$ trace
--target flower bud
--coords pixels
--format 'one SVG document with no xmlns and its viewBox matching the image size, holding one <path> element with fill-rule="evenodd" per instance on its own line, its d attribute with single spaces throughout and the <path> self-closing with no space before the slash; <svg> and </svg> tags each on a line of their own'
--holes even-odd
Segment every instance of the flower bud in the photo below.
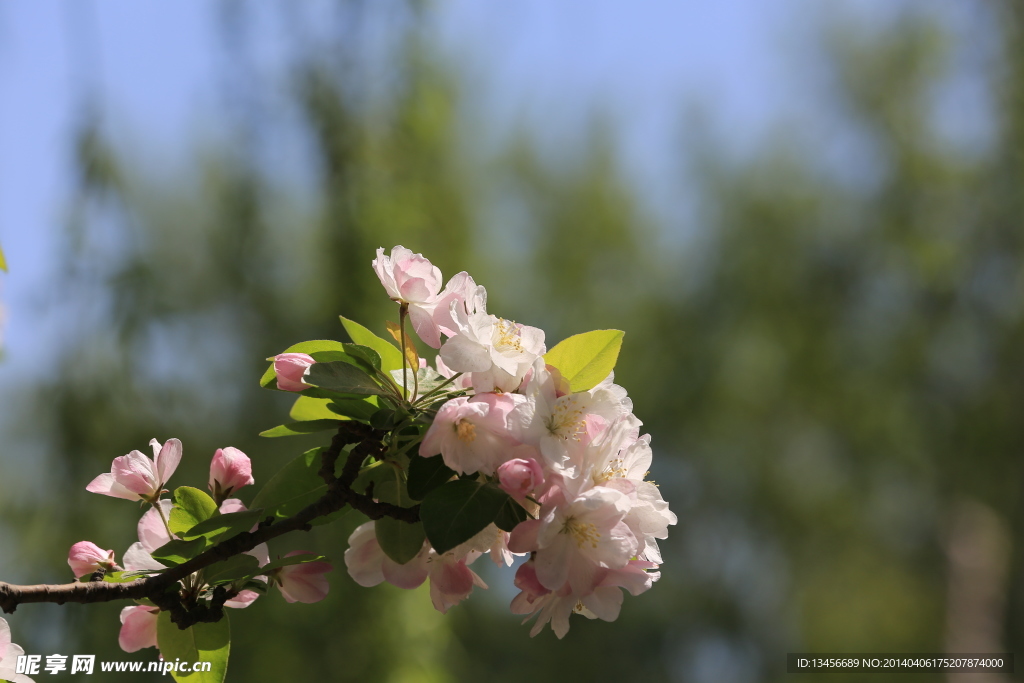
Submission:
<svg viewBox="0 0 1024 683">
<path fill-rule="evenodd" d="M 497 470 L 500 487 L 514 498 L 521 501 L 543 484 L 544 480 L 542 469 L 538 462 L 531 458 L 526 459 L 516 458 L 503 463 Z"/>
<path fill-rule="evenodd" d="M 114 560 L 115 554 L 113 550 L 105 550 L 88 541 L 82 541 L 73 545 L 69 550 L 68 563 L 77 578 L 90 575 L 99 570 L 119 569 Z"/>
<path fill-rule="evenodd" d="M 222 449 L 217 449 L 211 462 L 210 475 L 208 485 L 216 500 L 220 501 L 244 486 L 255 483 L 251 473 L 251 461 L 242 451 L 233 447 L 227 447 Z"/>
<path fill-rule="evenodd" d="M 277 387 L 282 390 L 299 392 L 311 386 L 303 382 L 303 377 L 307 369 L 316 362 L 311 356 L 303 353 L 284 353 L 274 356 L 274 370 L 277 377 Z"/>
</svg>

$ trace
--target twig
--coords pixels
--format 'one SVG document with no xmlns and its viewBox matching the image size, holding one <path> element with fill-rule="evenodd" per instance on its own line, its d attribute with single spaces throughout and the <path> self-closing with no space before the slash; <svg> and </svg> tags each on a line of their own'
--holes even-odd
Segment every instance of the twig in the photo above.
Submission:
<svg viewBox="0 0 1024 683">
<path fill-rule="evenodd" d="M 222 603 L 232 597 L 227 591 L 215 592 L 211 604 L 195 603 L 195 596 L 183 596 L 176 584 L 195 572 L 250 550 L 261 544 L 292 531 L 309 530 L 311 521 L 342 509 L 348 505 L 374 519 L 390 517 L 413 524 L 419 520 L 419 506 L 404 508 L 374 500 L 351 489 L 365 456 L 382 452 L 381 433 L 355 421 L 342 424 L 322 458 L 321 475 L 329 485 L 323 496 L 292 516 L 276 522 L 264 520 L 255 531 L 240 533 L 217 544 L 191 559 L 155 575 L 122 583 L 92 581 L 85 583 L 18 585 L 0 582 L 0 610 L 11 614 L 22 603 L 88 603 L 148 599 L 161 608 L 172 613 L 172 620 L 182 628 L 200 621 L 215 621 L 220 618 Z M 345 445 L 356 444 L 350 453 L 339 477 L 334 477 L 334 467 Z"/>
</svg>

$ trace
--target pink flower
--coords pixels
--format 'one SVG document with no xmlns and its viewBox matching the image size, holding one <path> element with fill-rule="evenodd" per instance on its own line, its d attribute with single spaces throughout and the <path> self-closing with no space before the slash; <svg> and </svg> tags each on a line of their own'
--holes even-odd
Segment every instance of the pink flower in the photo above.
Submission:
<svg viewBox="0 0 1024 683">
<path fill-rule="evenodd" d="M 251 472 L 251 461 L 242 451 L 233 447 L 227 447 L 216 450 L 211 463 L 209 483 L 209 488 L 214 494 L 215 499 L 222 500 L 244 486 L 254 484 L 254 479 Z"/>
<path fill-rule="evenodd" d="M 501 488 L 518 501 L 523 501 L 528 495 L 541 487 L 544 482 L 543 472 L 539 463 L 534 458 L 515 458 L 504 463 L 498 467 L 497 474 Z"/>
<path fill-rule="evenodd" d="M 121 648 L 126 652 L 134 652 L 147 647 L 157 647 L 157 627 L 159 608 L 143 605 L 124 607 L 120 614 L 121 627 L 118 640 Z"/>
<path fill-rule="evenodd" d="M 464 397 L 453 398 L 442 406 L 424 437 L 419 449 L 420 456 L 430 457 L 440 453 L 446 465 L 459 473 L 471 473 L 479 471 L 491 475 L 510 455 L 517 442 L 511 437 L 507 425 L 507 416 L 514 406 L 517 399 L 510 394 L 485 393 L 470 398 Z"/>
<path fill-rule="evenodd" d="M 76 577 L 81 577 L 92 574 L 101 569 L 107 570 L 120 568 L 114 561 L 115 555 L 114 550 L 103 550 L 92 542 L 80 541 L 70 548 L 68 559 L 68 563 Z"/>
<path fill-rule="evenodd" d="M 324 574 L 333 570 L 333 566 L 327 562 L 316 561 L 282 567 L 270 571 L 270 580 L 277 585 L 287 602 L 295 602 L 312 603 L 323 599 L 329 591 L 329 584 Z M 294 551 L 285 555 L 285 557 L 308 554 L 308 551 Z"/>
<path fill-rule="evenodd" d="M 442 276 L 440 270 L 420 254 L 415 254 L 400 244 L 392 248 L 390 256 L 385 256 L 383 247 L 377 249 L 377 258 L 373 260 L 372 265 L 386 291 L 392 300 L 413 304 L 432 303 L 436 299 L 442 284 Z"/>
<path fill-rule="evenodd" d="M 274 369 L 277 379 L 277 385 L 280 390 L 299 392 L 309 387 L 303 380 L 306 370 L 316 362 L 311 356 L 303 353 L 282 353 L 273 357 Z"/>
<path fill-rule="evenodd" d="M 475 585 L 487 590 L 487 586 L 478 575 L 467 566 L 467 559 L 471 562 L 478 554 L 474 553 L 465 558 L 456 560 L 452 552 L 439 555 L 431 550 L 429 561 L 430 593 L 432 604 L 438 611 L 445 613 L 453 606 L 465 599 L 470 593 Z"/>
<path fill-rule="evenodd" d="M 150 441 L 154 456 L 153 461 L 136 450 L 113 460 L 110 473 L 97 476 L 86 488 L 91 492 L 132 500 L 142 500 L 148 502 L 156 502 L 163 490 L 163 486 L 173 474 L 179 464 L 182 452 L 181 442 L 177 439 L 171 438 L 162 447 L 156 439 Z"/>
<path fill-rule="evenodd" d="M 374 522 L 372 520 L 357 527 L 349 537 L 349 548 L 345 551 L 344 559 L 348 572 L 355 582 L 365 587 L 375 586 L 385 581 L 400 588 L 409 589 L 418 587 L 426 580 L 428 573 L 427 563 L 429 550 L 429 545 L 425 543 L 419 554 L 404 565 L 400 565 L 386 555 L 380 547 L 376 539 Z"/>
</svg>

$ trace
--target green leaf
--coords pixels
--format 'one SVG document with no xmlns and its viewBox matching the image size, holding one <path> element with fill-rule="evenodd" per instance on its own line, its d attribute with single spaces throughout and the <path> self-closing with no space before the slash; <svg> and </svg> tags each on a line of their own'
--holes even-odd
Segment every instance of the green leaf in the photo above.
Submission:
<svg viewBox="0 0 1024 683">
<path fill-rule="evenodd" d="M 129 582 L 152 575 L 160 573 L 160 571 L 150 570 L 132 570 L 128 571 L 121 571 L 109 572 L 104 575 L 103 581 L 113 583 L 122 583 Z"/>
<path fill-rule="evenodd" d="M 421 523 L 410 524 L 387 517 L 375 521 L 375 531 L 377 540 L 381 548 L 391 559 L 400 564 L 404 564 L 416 556 L 422 547 L 425 534 Z M 397 469 L 389 468 L 391 476 L 375 487 L 374 495 L 378 500 L 407 508 L 414 504 L 406 488 L 402 473 Z"/>
<path fill-rule="evenodd" d="M 420 516 L 427 537 L 436 551 L 441 554 L 470 539 L 498 517 L 511 498 L 497 486 L 470 480 L 458 480 L 446 483 L 427 494 L 420 507 Z"/>
<path fill-rule="evenodd" d="M 176 489 L 174 493 L 174 505 L 169 516 L 169 526 L 172 533 L 180 536 L 198 524 L 208 519 L 218 512 L 218 507 L 215 501 L 206 493 L 196 488 L 184 486 Z"/>
<path fill-rule="evenodd" d="M 412 454 L 408 470 L 408 493 L 413 500 L 422 500 L 432 490 L 452 479 L 457 474 L 445 465 L 442 457 L 437 456 L 427 457 Z"/>
<path fill-rule="evenodd" d="M 411 393 L 413 386 L 418 387 L 418 393 L 417 397 L 426 395 L 449 380 L 440 374 L 434 369 L 428 366 L 416 371 L 414 380 L 414 374 L 410 368 L 405 369 L 405 380 Z M 391 375 L 397 386 L 403 386 L 403 371 L 401 369 L 391 371 Z"/>
<path fill-rule="evenodd" d="M 375 429 L 388 431 L 394 428 L 396 420 L 396 411 L 392 408 L 385 407 L 379 409 L 370 416 L 369 421 L 370 426 Z"/>
<path fill-rule="evenodd" d="M 319 475 L 323 448 L 314 448 L 293 459 L 268 481 L 252 501 L 252 506 L 264 509 L 263 517 L 272 516 L 281 519 L 291 516 L 318 499 L 326 492 L 326 484 Z M 341 511 L 315 519 L 310 523 L 314 525 L 327 523 L 336 519 L 348 509 L 347 507 Z"/>
<path fill-rule="evenodd" d="M 205 538 L 199 538 L 192 540 L 181 540 L 175 539 L 151 552 L 152 557 L 166 566 L 171 567 L 181 564 L 193 558 L 202 552 L 208 545 Z"/>
<path fill-rule="evenodd" d="M 338 415 L 358 420 L 367 421 L 373 414 L 379 410 L 376 396 L 369 396 L 363 399 L 335 399 L 326 405 L 329 410 Z"/>
<path fill-rule="evenodd" d="M 341 321 L 347 333 L 354 343 L 371 348 L 379 354 L 381 361 L 380 369 L 385 372 L 403 368 L 402 355 L 398 348 L 386 340 L 379 337 L 363 326 L 342 316 Z"/>
<path fill-rule="evenodd" d="M 300 435 L 322 431 L 337 429 L 339 424 L 339 418 L 333 419 L 322 419 L 289 423 L 266 430 L 260 433 L 259 436 L 271 438 Z"/>
<path fill-rule="evenodd" d="M 0 270 L 7 272 L 8 269 L 2 248 L 0 248 Z"/>
<path fill-rule="evenodd" d="M 621 346 L 624 332 L 616 330 L 598 330 L 572 336 L 559 343 L 544 356 L 545 362 L 559 370 L 564 378 L 568 381 L 573 392 L 587 391 L 605 379 L 615 366 Z"/>
<path fill-rule="evenodd" d="M 170 672 L 175 681 L 187 683 L 221 683 L 225 680 L 230 649 L 230 628 L 228 616 L 226 612 L 221 620 L 211 623 L 201 622 L 183 630 L 171 621 L 169 612 L 164 611 L 159 613 L 157 627 L 158 648 L 165 662 L 210 662 L 211 670 L 207 672 Z"/>
<path fill-rule="evenodd" d="M 375 521 L 375 532 L 378 543 L 386 555 L 399 564 L 404 564 L 415 558 L 422 548 L 425 535 L 422 522 L 411 524 L 389 517 L 384 517 Z"/>
<path fill-rule="evenodd" d="M 186 541 L 199 538 L 204 538 L 212 544 L 225 540 L 244 531 L 248 531 L 260 521 L 264 516 L 262 509 L 252 509 L 244 511 L 217 515 L 197 524 L 187 531 L 180 533 L 181 539 Z"/>
<path fill-rule="evenodd" d="M 313 554 L 301 554 L 277 559 L 272 561 L 260 568 L 260 574 L 282 567 L 318 561 L 327 561 L 327 557 Z"/>
<path fill-rule="evenodd" d="M 251 555 L 243 553 L 232 557 L 224 561 L 213 564 L 205 570 L 206 580 L 209 584 L 213 585 L 235 581 L 244 578 L 252 577 L 261 574 L 258 560 Z"/>
<path fill-rule="evenodd" d="M 392 468 L 384 462 L 378 461 L 362 469 L 353 484 L 352 489 L 360 493 L 365 493 L 371 482 L 375 488 L 393 477 Z"/>
<path fill-rule="evenodd" d="M 356 361 L 361 361 L 361 364 L 368 370 L 381 370 L 381 359 L 380 355 L 377 351 L 370 347 L 358 344 L 342 344 L 348 356 Z"/>
<path fill-rule="evenodd" d="M 299 396 L 289 412 L 289 417 L 298 422 L 305 422 L 323 420 L 339 420 L 339 415 L 327 408 L 332 399 L 326 398 L 315 398 L 307 396 Z"/>
<path fill-rule="evenodd" d="M 365 372 L 353 365 L 342 361 L 316 363 L 310 367 L 305 381 L 317 387 L 331 391 L 348 394 L 367 395 L 387 395 L 377 382 Z"/>
<path fill-rule="evenodd" d="M 518 524 L 531 518 L 530 514 L 513 498 L 509 496 L 500 509 L 494 520 L 494 524 L 500 529 L 504 531 L 511 532 Z"/>
</svg>

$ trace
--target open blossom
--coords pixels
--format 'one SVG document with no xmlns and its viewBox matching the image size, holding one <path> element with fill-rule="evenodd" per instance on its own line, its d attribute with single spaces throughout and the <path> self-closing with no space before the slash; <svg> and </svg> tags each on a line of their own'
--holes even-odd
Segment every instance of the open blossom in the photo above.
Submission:
<svg viewBox="0 0 1024 683">
<path fill-rule="evenodd" d="M 115 561 L 115 554 L 113 550 L 105 550 L 88 541 L 80 541 L 72 546 L 69 552 L 68 563 L 76 577 L 81 577 L 92 574 L 100 569 L 107 570 L 119 568 Z"/>
<path fill-rule="evenodd" d="M 439 554 L 431 550 L 428 562 L 431 601 L 435 609 L 443 613 L 469 596 L 474 586 L 478 586 L 484 589 L 488 588 L 479 576 L 467 566 L 480 554 L 474 553 L 464 558 L 456 559 L 456 555 L 451 552 Z"/>
<path fill-rule="evenodd" d="M 286 601 L 291 603 L 295 602 L 312 603 L 323 599 L 329 593 L 329 584 L 324 574 L 333 570 L 333 566 L 327 562 L 316 561 L 286 566 L 271 570 L 269 578 L 280 590 Z M 285 555 L 285 557 L 308 554 L 306 551 L 294 551 Z"/>
<path fill-rule="evenodd" d="M 12 683 L 34 683 L 33 679 L 23 674 L 16 673 L 18 657 L 24 655 L 24 649 L 11 642 L 11 634 L 9 626 L 5 619 L 0 618 L 0 680 Z"/>
<path fill-rule="evenodd" d="M 537 578 L 549 590 L 558 590 L 568 581 L 574 594 L 587 595 L 594 587 L 598 569 L 602 567 L 615 569 L 625 566 L 636 553 L 637 541 L 633 533 L 622 520 L 630 508 L 629 497 L 615 490 L 602 487 L 586 491 L 575 498 L 555 505 L 549 505 L 543 510 L 541 519 L 524 521 L 513 530 L 509 545 L 513 552 L 535 552 Z"/>
<path fill-rule="evenodd" d="M 584 458 L 584 452 L 593 440 L 603 432 L 609 423 L 623 417 L 624 409 L 620 397 L 605 385 L 599 385 L 590 391 L 571 393 L 567 383 L 558 371 L 545 365 L 540 357 L 535 362 L 522 390 L 527 399 L 518 404 L 509 419 L 509 425 L 516 438 L 539 449 L 549 467 L 565 470 L 571 477 L 577 474 L 575 469 Z"/>
<path fill-rule="evenodd" d="M 443 279 L 440 270 L 420 254 L 416 254 L 399 244 L 393 248 L 390 256 L 385 256 L 383 247 L 377 250 L 377 258 L 372 261 L 373 267 L 390 298 L 407 306 L 410 321 L 418 336 L 426 343 L 434 348 L 440 347 L 440 331 L 433 319 Z"/>
<path fill-rule="evenodd" d="M 181 442 L 173 437 L 162 445 L 155 439 L 150 442 L 155 457 L 151 460 L 136 449 L 113 460 L 110 473 L 97 476 L 86 488 L 90 492 L 131 500 L 156 501 L 163 490 L 164 485 L 172 475 L 179 464 L 182 452 Z"/>
<path fill-rule="evenodd" d="M 121 627 L 118 639 L 120 647 L 126 652 L 131 653 L 147 647 L 157 647 L 157 628 L 159 608 L 143 605 L 136 605 L 123 608 L 120 614 Z"/>
<path fill-rule="evenodd" d="M 486 313 L 486 290 L 479 286 L 473 296 L 467 299 L 463 308 L 452 306 L 457 333 L 441 345 L 440 354 L 446 366 L 455 372 L 472 373 L 472 383 L 476 392 L 502 391 L 509 392 L 516 390 L 536 359 L 545 353 L 544 332 L 538 328 L 523 325 Z"/>
<path fill-rule="evenodd" d="M 508 394 L 485 393 L 470 397 L 458 397 L 450 400 L 442 406 L 420 444 L 419 453 L 423 456 L 430 457 L 440 453 L 446 465 L 459 473 L 471 473 L 479 471 L 488 474 L 493 474 L 499 465 L 511 456 L 512 451 L 517 444 L 512 438 L 507 425 L 507 417 L 515 405 L 516 398 Z"/>
<path fill-rule="evenodd" d="M 300 392 L 311 386 L 303 381 L 305 373 L 316 361 L 308 354 L 291 352 L 279 354 L 273 357 L 273 364 L 278 388 L 287 391 Z"/>
<path fill-rule="evenodd" d="M 254 479 L 251 472 L 251 462 L 247 455 L 235 447 L 225 447 L 216 451 L 211 462 L 209 482 L 209 487 L 217 500 L 222 500 L 244 486 L 254 484 Z"/>
<path fill-rule="evenodd" d="M 398 245 L 391 250 L 390 256 L 385 256 L 383 247 L 377 250 L 377 258 L 372 261 L 373 267 L 390 298 L 407 306 L 409 319 L 415 332 L 423 342 L 435 349 L 441 347 L 441 333 L 450 336 L 457 332 L 452 315 L 452 306 L 461 306 L 477 287 L 473 279 L 464 271 L 453 276 L 441 291 L 442 276 L 440 270 L 420 254 Z"/>
</svg>

